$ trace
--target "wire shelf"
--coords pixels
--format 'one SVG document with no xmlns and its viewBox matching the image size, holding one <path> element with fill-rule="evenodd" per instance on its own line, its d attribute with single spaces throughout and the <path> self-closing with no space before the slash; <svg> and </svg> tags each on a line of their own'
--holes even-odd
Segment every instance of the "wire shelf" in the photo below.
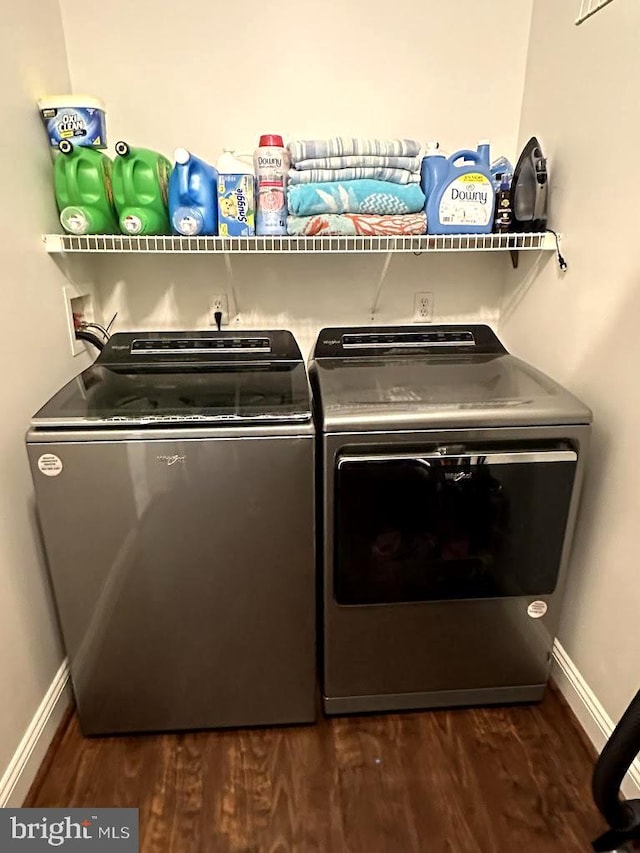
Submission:
<svg viewBox="0 0 640 853">
<path fill-rule="evenodd" d="M 580 10 L 574 24 L 579 25 L 595 14 L 613 1 L 611 0 L 581 0 Z"/>
<path fill-rule="evenodd" d="M 92 235 L 82 236 L 47 234 L 43 238 L 46 249 L 49 253 L 185 253 L 236 254 L 359 253 L 402 253 L 502 251 L 553 250 L 555 246 L 553 235 L 545 232 L 524 234 L 442 235 L 375 237 L 253 237 L 247 238 L 156 236 Z"/>
</svg>

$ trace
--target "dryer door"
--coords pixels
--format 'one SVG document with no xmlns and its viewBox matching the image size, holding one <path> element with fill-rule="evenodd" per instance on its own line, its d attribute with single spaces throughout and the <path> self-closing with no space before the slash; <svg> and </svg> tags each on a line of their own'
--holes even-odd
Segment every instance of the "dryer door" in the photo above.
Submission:
<svg viewBox="0 0 640 853">
<path fill-rule="evenodd" d="M 461 450 L 457 448 L 439 448 L 437 453 L 402 453 L 338 456 L 336 475 L 334 594 L 338 604 L 349 605 L 550 595 L 557 582 L 578 454 L 565 446 L 542 449 Z"/>
</svg>

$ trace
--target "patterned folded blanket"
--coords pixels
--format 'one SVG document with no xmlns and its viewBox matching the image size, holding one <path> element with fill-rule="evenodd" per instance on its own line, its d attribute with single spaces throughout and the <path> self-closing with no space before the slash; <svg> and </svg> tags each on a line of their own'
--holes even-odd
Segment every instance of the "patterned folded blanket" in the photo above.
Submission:
<svg viewBox="0 0 640 853">
<path fill-rule="evenodd" d="M 292 236 L 374 236 L 378 235 L 387 236 L 420 235 L 426 233 L 426 216 L 423 212 L 415 214 L 381 216 L 377 215 L 355 214 L 320 214 L 312 216 L 288 216 L 287 221 L 287 233 Z"/>
<path fill-rule="evenodd" d="M 397 139 L 389 140 L 336 137 L 331 139 L 319 140 L 302 140 L 290 142 L 288 146 L 292 162 L 309 159 L 348 155 L 406 156 L 413 157 L 420 153 L 420 143 L 411 139 Z"/>
<path fill-rule="evenodd" d="M 346 181 L 366 179 L 391 182 L 399 184 L 420 183 L 420 173 L 396 168 L 374 167 L 350 167 L 352 168 L 302 170 L 290 169 L 288 173 L 288 180 L 289 184 L 315 183 L 337 181 Z"/>
<path fill-rule="evenodd" d="M 351 181 L 302 184 L 290 186 L 287 191 L 289 214 L 300 216 L 328 213 L 363 213 L 385 215 L 416 213 L 424 210 L 425 198 L 419 184 L 414 183 L 405 185 L 375 180 L 353 180 Z"/>
<path fill-rule="evenodd" d="M 413 172 L 420 172 L 422 157 L 418 155 L 413 157 L 373 155 L 344 155 L 337 156 L 312 158 L 298 161 L 294 164 L 296 170 L 325 169 L 340 169 L 356 167 L 378 167 L 404 169 Z"/>
</svg>

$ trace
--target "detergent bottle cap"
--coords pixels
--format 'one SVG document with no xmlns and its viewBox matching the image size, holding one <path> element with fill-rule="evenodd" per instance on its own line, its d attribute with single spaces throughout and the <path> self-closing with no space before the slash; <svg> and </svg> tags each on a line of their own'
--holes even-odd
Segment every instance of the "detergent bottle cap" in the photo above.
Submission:
<svg viewBox="0 0 640 853">
<path fill-rule="evenodd" d="M 425 156 L 429 157 L 432 156 L 446 156 L 443 151 L 440 150 L 439 141 L 428 141 L 426 147 Z"/>
<path fill-rule="evenodd" d="M 284 147 L 283 143 L 283 139 L 281 135 L 272 135 L 268 134 L 266 135 L 261 135 L 259 141 L 259 147 Z"/>
<path fill-rule="evenodd" d="M 175 148 L 174 157 L 176 164 L 186 164 L 190 157 L 190 153 L 187 149 L 182 147 Z"/>
</svg>

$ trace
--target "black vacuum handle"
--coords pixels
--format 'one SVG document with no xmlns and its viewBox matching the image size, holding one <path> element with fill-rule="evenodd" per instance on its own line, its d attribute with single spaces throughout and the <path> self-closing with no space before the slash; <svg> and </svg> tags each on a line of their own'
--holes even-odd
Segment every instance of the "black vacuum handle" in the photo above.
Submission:
<svg viewBox="0 0 640 853">
<path fill-rule="evenodd" d="M 640 751 L 640 690 L 631 702 L 601 753 L 595 767 L 592 782 L 592 793 L 596 805 L 613 831 L 594 843 L 594 850 L 612 850 L 614 847 L 602 846 L 605 837 L 615 836 L 620 840 L 640 839 L 640 799 L 625 801 L 620 798 L 620 788 L 625 775 Z"/>
</svg>

